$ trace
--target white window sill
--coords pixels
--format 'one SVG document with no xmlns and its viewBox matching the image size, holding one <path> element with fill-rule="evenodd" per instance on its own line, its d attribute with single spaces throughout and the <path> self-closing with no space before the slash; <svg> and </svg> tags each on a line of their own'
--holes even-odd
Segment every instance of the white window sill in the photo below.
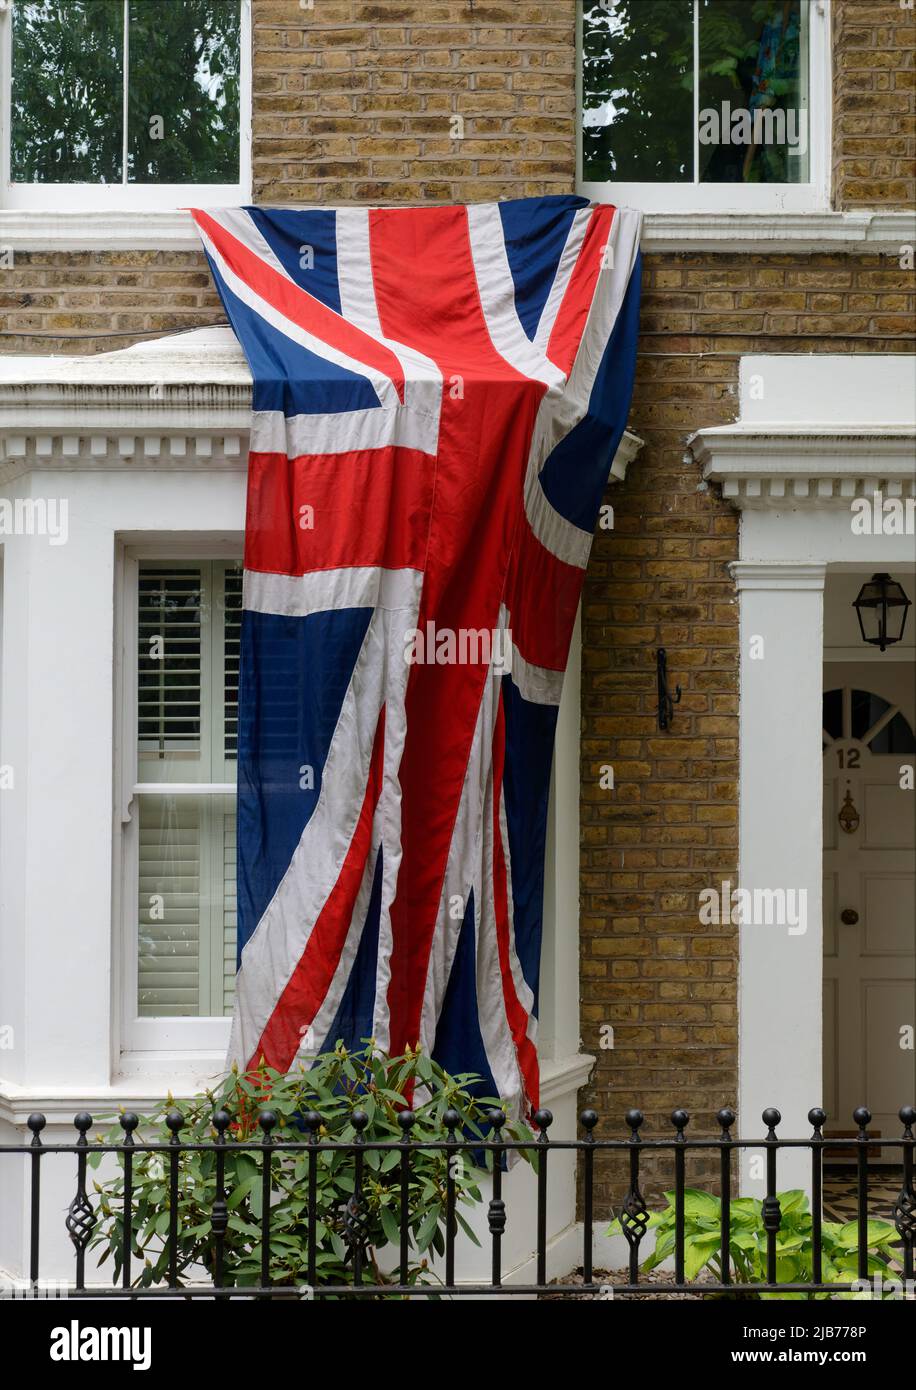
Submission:
<svg viewBox="0 0 916 1390">
<path fill-rule="evenodd" d="M 916 241 L 916 214 L 906 211 L 859 210 L 843 212 L 646 213 L 643 249 L 655 252 L 701 251 L 758 253 L 769 251 L 777 253 L 836 251 L 899 253 L 901 246 Z M 0 209 L 0 251 L 117 251 L 133 249 L 199 250 L 200 242 L 188 211 L 50 212 L 32 210 Z"/>
</svg>

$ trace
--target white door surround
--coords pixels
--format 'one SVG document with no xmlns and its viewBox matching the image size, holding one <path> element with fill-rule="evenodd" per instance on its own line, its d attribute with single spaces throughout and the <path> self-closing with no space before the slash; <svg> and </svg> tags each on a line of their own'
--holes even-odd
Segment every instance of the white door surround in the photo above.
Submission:
<svg viewBox="0 0 916 1390">
<path fill-rule="evenodd" d="M 740 369 L 740 419 L 733 425 L 697 431 L 688 444 L 704 472 L 741 511 L 740 559 L 733 567 L 740 607 L 739 806 L 739 875 L 742 888 L 806 892 L 806 926 L 739 925 L 739 1134 L 762 1135 L 761 1111 L 771 1104 L 782 1111 L 781 1133 L 787 1137 L 808 1135 L 807 1110 L 823 1104 L 822 1045 L 822 769 L 821 742 L 824 642 L 824 585 L 828 571 L 891 570 L 906 585 L 914 570 L 913 534 L 861 533 L 851 526 L 855 499 L 888 500 L 916 496 L 916 376 L 911 356 L 820 355 L 745 356 Z M 779 1187 L 807 1186 L 810 1158 L 802 1150 L 780 1156 Z M 759 1196 L 763 1182 L 743 1171 L 742 1191 Z"/>
</svg>

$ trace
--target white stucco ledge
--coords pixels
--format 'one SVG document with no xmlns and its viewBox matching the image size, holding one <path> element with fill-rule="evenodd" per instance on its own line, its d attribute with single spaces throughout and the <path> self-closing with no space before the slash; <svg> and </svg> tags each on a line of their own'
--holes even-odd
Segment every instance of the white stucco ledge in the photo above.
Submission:
<svg viewBox="0 0 916 1390">
<path fill-rule="evenodd" d="M 247 461 L 252 381 L 247 362 L 230 327 L 216 326 L 168 336 L 95 356 L 0 356 L 0 483 L 42 467 L 56 470 L 96 468 L 244 469 Z M 644 441 L 626 430 L 613 461 L 610 476 L 621 482 Z"/>
<path fill-rule="evenodd" d="M 906 210 L 856 210 L 844 211 L 751 213 L 741 212 L 647 212 L 644 219 L 643 249 L 666 253 L 698 251 L 763 253 L 850 252 L 854 254 L 899 254 L 903 245 L 916 243 L 916 214 Z M 0 247 L 15 251 L 113 251 L 130 250 L 199 251 L 200 242 L 188 211 L 123 210 L 58 212 L 11 209 L 0 211 Z"/>
<path fill-rule="evenodd" d="M 124 1108 L 142 1113 L 163 1100 L 168 1090 L 176 1099 L 187 1099 L 204 1089 L 215 1087 L 223 1074 L 223 1059 L 215 1055 L 200 1058 L 195 1068 L 189 1068 L 187 1057 L 175 1058 L 171 1070 L 164 1061 L 157 1062 L 155 1073 L 116 1080 L 107 1086 L 65 1087 L 21 1086 L 0 1078 L 0 1121 L 24 1127 L 30 1114 L 37 1111 L 45 1115 L 50 1124 L 70 1125 L 77 1110 L 87 1110 L 97 1119 L 109 1117 Z M 547 1109 L 572 1099 L 588 1080 L 596 1059 L 590 1054 L 578 1054 L 559 1060 L 541 1060 L 540 1104 Z M 557 1134 L 555 1138 L 575 1138 L 573 1133 Z"/>
<path fill-rule="evenodd" d="M 743 509 L 848 507 L 856 497 L 910 498 L 916 496 L 916 358 L 910 355 L 793 355 L 743 356 L 739 374 L 740 415 L 734 424 L 697 430 L 687 442 L 689 455 L 702 466 L 704 481 L 719 483 L 724 497 Z"/>
</svg>

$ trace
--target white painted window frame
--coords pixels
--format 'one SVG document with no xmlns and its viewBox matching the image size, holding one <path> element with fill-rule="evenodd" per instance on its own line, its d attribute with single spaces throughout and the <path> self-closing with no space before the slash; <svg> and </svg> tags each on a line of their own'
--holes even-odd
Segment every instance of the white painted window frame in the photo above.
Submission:
<svg viewBox="0 0 916 1390">
<path fill-rule="evenodd" d="M 576 77 L 576 175 L 578 192 L 594 200 L 639 208 L 645 213 L 668 214 L 689 213 L 778 215 L 829 211 L 832 150 L 832 69 L 830 0 L 809 0 L 809 74 L 808 95 L 809 181 L 802 184 L 739 184 L 640 182 L 594 182 L 583 179 L 581 137 L 583 0 L 577 0 Z"/>
<path fill-rule="evenodd" d="M 113 1056 L 120 1057 L 121 1071 L 133 1071 L 153 1057 L 223 1057 L 228 1046 L 230 1019 L 223 1016 L 177 1017 L 139 1017 L 136 1006 L 139 974 L 136 907 L 138 874 L 137 799 L 147 785 L 138 781 L 136 652 L 137 648 L 137 603 L 139 566 L 145 561 L 239 561 L 240 549 L 207 538 L 178 540 L 164 535 L 160 543 L 152 541 L 137 545 L 119 545 L 116 570 L 115 674 L 117 683 L 115 745 L 115 786 L 113 914 L 113 983 L 112 1017 L 115 1029 Z M 170 794 L 235 793 L 235 783 L 170 783 Z"/>
<path fill-rule="evenodd" d="M 250 202 L 252 183 L 251 158 L 252 80 L 251 0 L 241 0 L 240 61 L 240 145 L 239 182 L 232 184 L 131 184 L 123 181 L 119 184 L 72 183 L 40 184 L 12 183 L 10 177 L 11 94 L 12 84 L 12 0 L 0 0 L 0 209 L 53 213 L 63 210 L 84 212 L 172 210 L 194 205 L 233 206 Z M 121 177 L 126 180 L 126 166 Z"/>
</svg>

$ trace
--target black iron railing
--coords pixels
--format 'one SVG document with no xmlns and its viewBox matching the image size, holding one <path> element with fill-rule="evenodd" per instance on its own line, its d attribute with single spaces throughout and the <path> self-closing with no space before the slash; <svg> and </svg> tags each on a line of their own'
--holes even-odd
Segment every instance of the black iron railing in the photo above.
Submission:
<svg viewBox="0 0 916 1390">
<path fill-rule="evenodd" d="M 66 1215 L 66 1227 L 75 1250 L 75 1278 L 65 1295 L 78 1298 L 267 1298 L 285 1294 L 302 1297 L 443 1297 L 493 1294 L 594 1296 L 610 1287 L 594 1277 L 595 1163 L 601 1154 L 624 1154 L 629 1162 L 629 1187 L 618 1214 L 629 1252 L 628 1282 L 613 1284 L 613 1295 L 690 1293 L 700 1295 L 771 1292 L 837 1293 L 859 1285 L 823 1281 L 823 1162 L 825 1150 L 851 1149 L 856 1157 L 857 1279 L 869 1279 L 868 1221 L 878 1213 L 869 1210 L 869 1152 L 877 1148 L 900 1152 L 902 1182 L 892 1211 L 879 1214 L 892 1221 L 899 1236 L 893 1277 L 913 1288 L 916 1215 L 914 1176 L 916 1108 L 906 1105 L 898 1112 L 904 1131 L 899 1139 L 869 1137 L 870 1111 L 855 1110 L 856 1138 L 824 1136 L 825 1111 L 810 1110 L 811 1136 L 784 1140 L 775 1133 L 782 1116 L 775 1108 L 764 1111 L 765 1139 L 734 1139 L 735 1113 L 725 1108 L 716 1116 L 721 1131 L 717 1137 L 687 1139 L 688 1113 L 680 1108 L 672 1113 L 673 1138 L 642 1138 L 643 1115 L 636 1109 L 626 1113 L 629 1138 L 597 1138 L 598 1116 L 592 1109 L 581 1112 L 582 1138 L 556 1140 L 548 1137 L 553 1115 L 542 1109 L 533 1116 L 537 1137 L 526 1143 L 502 1139 L 503 1113 L 491 1111 L 489 1139 L 459 1137 L 459 1115 L 447 1111 L 442 1141 L 411 1140 L 412 1111 L 401 1112 L 402 1141 L 375 1142 L 364 1138 L 369 1116 L 357 1110 L 351 1116 L 356 1138 L 344 1144 L 320 1138 L 321 1117 L 313 1113 L 303 1117 L 307 1138 L 294 1143 L 273 1139 L 278 1117 L 267 1109 L 259 1114 L 261 1137 L 234 1138 L 230 1116 L 224 1110 L 213 1115 L 215 1140 L 188 1144 L 179 1137 L 185 1120 L 177 1110 L 169 1114 L 170 1141 L 152 1143 L 134 1137 L 140 1120 L 132 1113 L 122 1114 L 123 1142 L 89 1143 L 93 1118 L 83 1111 L 74 1117 L 78 1138 L 71 1144 L 43 1144 L 44 1115 L 30 1115 L 31 1144 L 0 1146 L 0 1155 L 21 1154 L 31 1165 L 29 1284 L 36 1291 L 40 1288 L 41 1170 L 51 1154 L 76 1156 L 76 1191 Z M 414 1158 L 420 1152 L 441 1152 L 478 1165 L 484 1152 L 492 1155 L 492 1191 L 486 1211 L 491 1250 L 489 1283 L 456 1283 L 456 1185 L 450 1161 L 445 1184 L 443 1277 L 433 1284 L 377 1283 L 368 1269 L 362 1213 L 367 1153 L 396 1151 L 400 1200 L 399 1271 L 408 1268 L 410 1231 L 407 1219 Z M 581 1282 L 547 1284 L 547 1197 L 551 1155 L 572 1150 L 581 1158 L 583 1229 Z M 730 1271 L 732 1159 L 741 1150 L 766 1152 L 766 1189 L 761 1215 L 766 1236 L 765 1281 L 737 1287 Z M 718 1154 L 719 1170 L 721 1280 L 696 1282 L 685 1278 L 685 1200 L 688 1153 Z M 289 1153 L 307 1157 L 307 1207 L 301 1224 L 307 1281 L 296 1291 L 271 1279 L 271 1199 L 276 1165 Z M 811 1224 L 811 1279 L 801 1282 L 777 1282 L 777 1244 L 782 1218 L 777 1192 L 778 1153 L 800 1149 L 810 1152 Z M 226 1185 L 226 1156 L 239 1148 L 260 1158 L 260 1283 L 243 1287 L 233 1282 L 227 1247 L 229 1219 Z M 143 1154 L 161 1154 L 167 1171 L 167 1284 L 138 1287 L 133 1207 L 133 1164 Z M 203 1152 L 214 1155 L 216 1177 L 210 1218 L 213 1258 L 207 1282 L 182 1282 L 179 1269 L 179 1199 L 184 1155 Z M 503 1166 L 511 1150 L 534 1150 L 536 1173 L 536 1282 L 504 1284 L 502 1243 L 510 1215 L 504 1199 Z M 86 1284 L 86 1256 L 99 1223 L 98 1209 L 86 1185 L 90 1153 L 118 1155 L 123 1175 L 121 1286 Z M 640 1258 L 650 1214 L 640 1186 L 643 1158 L 668 1153 L 673 1156 L 674 1206 L 673 1281 L 650 1283 L 640 1277 Z M 320 1163 L 341 1152 L 352 1165 L 353 1189 L 344 1217 L 351 1282 L 320 1284 L 317 1190 Z"/>
</svg>

